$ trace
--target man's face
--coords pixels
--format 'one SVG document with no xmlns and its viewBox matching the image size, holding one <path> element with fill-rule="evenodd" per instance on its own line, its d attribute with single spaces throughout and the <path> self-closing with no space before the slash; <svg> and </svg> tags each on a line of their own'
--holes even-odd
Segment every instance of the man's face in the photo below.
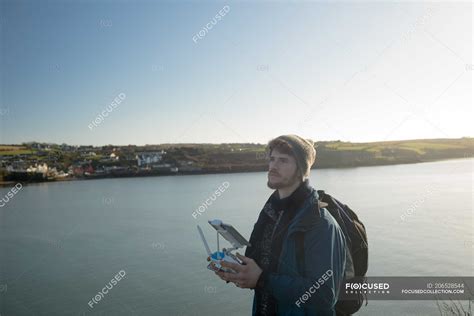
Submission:
<svg viewBox="0 0 474 316">
<path fill-rule="evenodd" d="M 271 153 L 269 159 L 269 165 L 268 180 L 267 184 L 269 188 L 274 189 L 279 189 L 292 186 L 294 183 L 299 181 L 299 176 L 296 161 L 294 157 L 290 155 L 281 153 L 275 149 Z"/>
</svg>

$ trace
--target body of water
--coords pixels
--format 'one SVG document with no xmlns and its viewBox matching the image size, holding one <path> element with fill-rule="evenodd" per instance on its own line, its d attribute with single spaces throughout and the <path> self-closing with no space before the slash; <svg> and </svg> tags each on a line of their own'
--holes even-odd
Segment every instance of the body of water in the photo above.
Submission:
<svg viewBox="0 0 474 316">
<path fill-rule="evenodd" d="M 24 186 L 0 211 L 0 312 L 2 316 L 23 315 L 250 315 L 253 291 L 238 288 L 221 280 L 206 268 L 206 254 L 196 228 L 197 224 L 201 225 L 213 251 L 216 246 L 216 232 L 207 223 L 208 219 L 218 218 L 232 224 L 248 239 L 262 207 L 272 191 L 266 187 L 266 172 L 252 173 L 112 179 L 48 183 Z M 473 276 L 473 206 L 472 201 L 473 159 L 461 159 L 418 164 L 336 169 L 312 170 L 310 182 L 315 188 L 325 190 L 353 208 L 366 226 L 369 239 L 369 276 Z M 369 301 L 369 305 L 362 308 L 358 315 L 439 315 L 434 301 Z M 211 202 L 199 216 L 192 215 L 207 199 Z M 214 193 L 220 186 L 227 187 L 223 193 L 214 199 Z M 90 302 L 108 284 L 108 293 Z M 121 270 L 123 278 L 113 284 L 109 283 Z M 4 197 L 11 188 L 0 188 L 0 196 Z"/>
</svg>

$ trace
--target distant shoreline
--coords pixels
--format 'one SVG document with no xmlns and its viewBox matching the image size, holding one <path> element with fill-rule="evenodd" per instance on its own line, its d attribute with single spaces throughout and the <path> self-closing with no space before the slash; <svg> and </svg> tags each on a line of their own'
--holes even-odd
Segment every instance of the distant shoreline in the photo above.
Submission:
<svg viewBox="0 0 474 316">
<path fill-rule="evenodd" d="M 122 146 L 73 146 L 66 144 L 60 144 L 31 142 L 18 145 L 0 145 L 0 186 L 7 186 L 17 183 L 37 183 L 127 177 L 140 177 L 178 175 L 196 175 L 260 172 L 268 170 L 268 154 L 266 145 L 249 143 L 197 144 L 169 144 L 138 146 L 134 145 Z M 474 156 L 474 138 L 465 137 L 456 139 L 427 139 L 357 143 L 338 141 L 320 141 L 315 143 L 316 155 L 315 169 L 367 167 L 419 163 L 452 159 L 460 159 Z"/>
<path fill-rule="evenodd" d="M 145 175 L 116 176 L 92 177 L 88 178 L 86 177 L 78 178 L 80 177 L 40 181 L 31 181 L 27 182 L 19 181 L 4 181 L 0 180 L 0 187 L 7 187 L 12 186 L 20 182 L 23 185 L 27 185 L 49 183 L 53 183 L 75 181 L 85 181 L 103 179 L 137 178 L 157 177 L 176 176 L 204 175 L 223 174 L 247 173 L 260 172 L 264 172 L 268 170 L 238 170 L 234 171 L 230 170 L 220 170 L 222 171 L 196 172 L 191 172 L 187 173 L 185 172 L 173 174 L 156 174 L 144 176 Z M 453 160 L 473 159 L 472 155 L 467 157 L 447 158 L 422 161 L 406 162 L 398 162 L 378 164 L 349 166 L 333 167 L 318 167 L 317 165 L 313 166 L 312 170 L 337 169 L 346 169 L 366 167 L 388 166 L 414 164 L 434 162 Z"/>
</svg>

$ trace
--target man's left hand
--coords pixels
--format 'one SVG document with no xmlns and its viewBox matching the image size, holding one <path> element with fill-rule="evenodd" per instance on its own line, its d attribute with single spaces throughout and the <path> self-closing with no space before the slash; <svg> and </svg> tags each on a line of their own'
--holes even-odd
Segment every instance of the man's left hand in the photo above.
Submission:
<svg viewBox="0 0 474 316">
<path fill-rule="evenodd" d="M 220 262 L 222 267 L 229 268 L 237 272 L 238 273 L 230 273 L 219 271 L 215 272 L 221 279 L 235 283 L 237 287 L 244 288 L 248 288 L 252 289 L 256 287 L 257 282 L 260 276 L 263 271 L 262 270 L 253 259 L 241 255 L 237 252 L 237 256 L 245 265 L 223 261 Z"/>
</svg>

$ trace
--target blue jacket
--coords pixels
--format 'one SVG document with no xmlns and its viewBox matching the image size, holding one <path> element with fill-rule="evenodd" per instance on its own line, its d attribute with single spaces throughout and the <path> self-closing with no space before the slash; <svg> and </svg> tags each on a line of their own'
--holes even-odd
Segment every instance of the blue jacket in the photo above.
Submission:
<svg viewBox="0 0 474 316">
<path fill-rule="evenodd" d="M 335 306 L 339 293 L 339 289 L 344 277 L 346 253 L 346 241 L 341 229 L 331 214 L 324 208 L 318 209 L 316 205 L 318 197 L 317 191 L 312 188 L 312 192 L 299 209 L 290 223 L 283 242 L 278 265 L 277 273 L 269 273 L 264 271 L 264 289 L 270 292 L 277 302 L 277 315 L 290 315 L 294 316 L 305 315 L 323 316 L 336 315 Z M 304 276 L 298 272 L 296 258 L 296 242 L 295 237 L 297 232 L 304 232 Z M 256 315 L 256 300 L 254 295 L 252 315 Z"/>
</svg>

